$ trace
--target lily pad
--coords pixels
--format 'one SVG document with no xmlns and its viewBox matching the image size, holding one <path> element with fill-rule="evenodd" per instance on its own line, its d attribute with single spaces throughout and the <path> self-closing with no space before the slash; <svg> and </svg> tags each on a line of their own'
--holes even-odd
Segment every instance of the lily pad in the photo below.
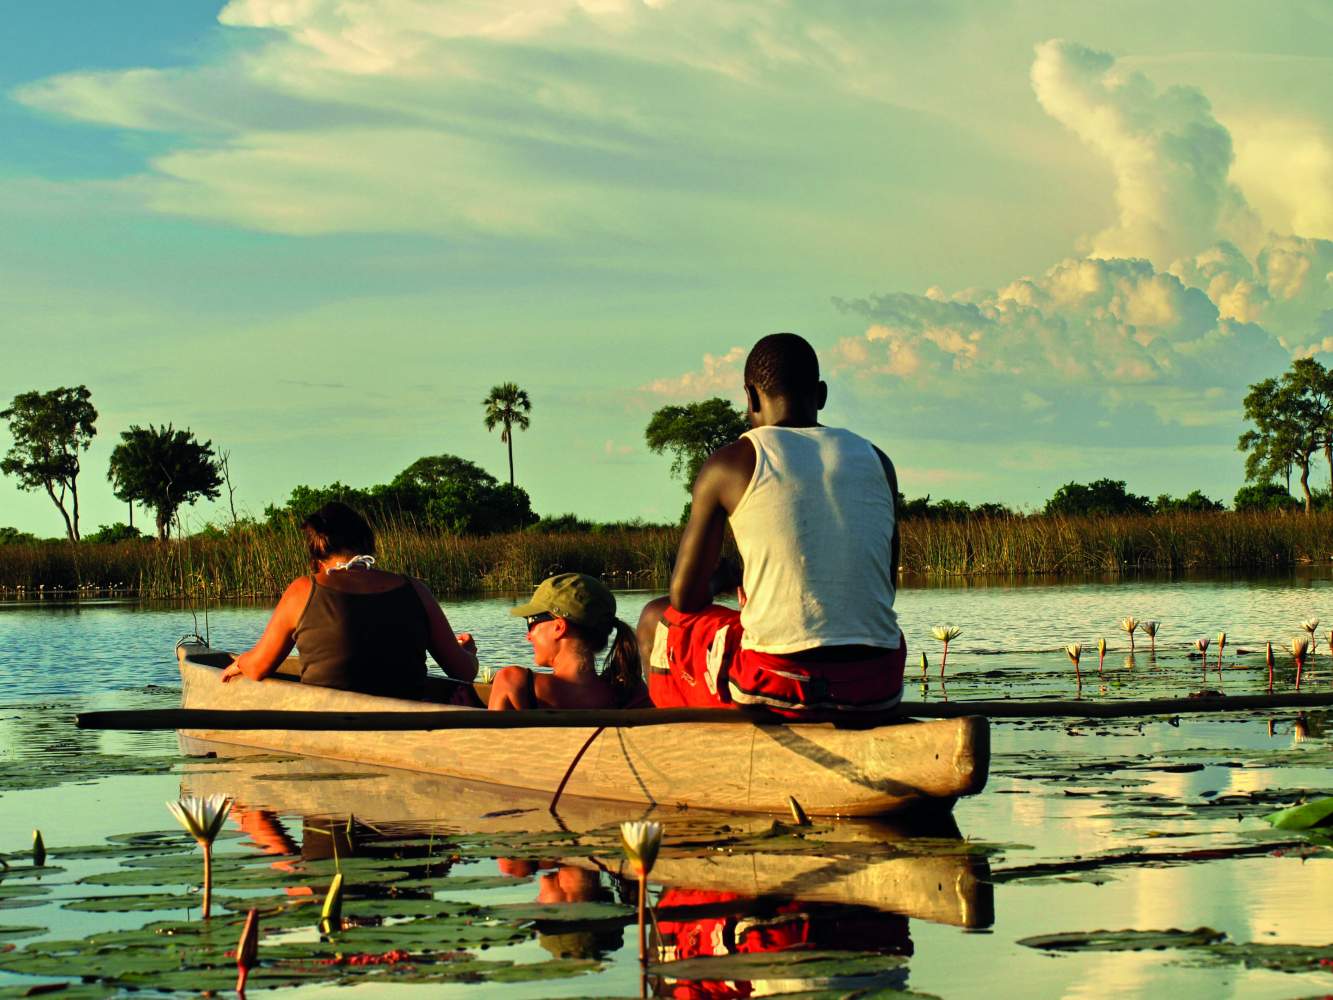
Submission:
<svg viewBox="0 0 1333 1000">
<path fill-rule="evenodd" d="M 0 925 L 0 941 L 11 941 L 40 935 L 48 932 L 48 928 L 31 925 Z"/>
<path fill-rule="evenodd" d="M 1206 927 L 1201 927 L 1193 930 L 1168 929 L 1164 930 L 1102 930 L 1083 932 L 1066 932 L 1028 937 L 1018 940 L 1018 944 L 1042 950 L 1057 951 L 1093 951 L 1100 952 L 1153 950 L 1196 947 L 1209 945 L 1225 940 L 1225 934 Z"/>
<path fill-rule="evenodd" d="M 1300 805 L 1269 814 L 1263 818 L 1275 828 L 1286 830 L 1306 830 L 1333 825 L 1333 797 L 1323 797 Z"/>
</svg>

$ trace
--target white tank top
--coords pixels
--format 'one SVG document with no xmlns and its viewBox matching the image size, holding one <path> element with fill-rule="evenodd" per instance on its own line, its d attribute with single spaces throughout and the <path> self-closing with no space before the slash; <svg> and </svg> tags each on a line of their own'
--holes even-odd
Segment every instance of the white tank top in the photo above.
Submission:
<svg viewBox="0 0 1333 1000">
<path fill-rule="evenodd" d="M 901 637 L 894 610 L 895 584 L 889 569 L 896 511 L 881 461 L 870 442 L 848 430 L 824 427 L 768 427 L 746 432 L 757 454 L 753 478 L 730 518 L 743 564 L 743 583 L 747 601 L 741 612 L 742 648 L 774 654 L 788 654 L 823 646 L 862 645 L 899 649 Z"/>
</svg>

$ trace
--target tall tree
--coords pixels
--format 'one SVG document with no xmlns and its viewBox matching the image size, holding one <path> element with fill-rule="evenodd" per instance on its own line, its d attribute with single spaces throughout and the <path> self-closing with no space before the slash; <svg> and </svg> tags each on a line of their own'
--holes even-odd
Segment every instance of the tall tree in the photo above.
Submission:
<svg viewBox="0 0 1333 1000">
<path fill-rule="evenodd" d="M 136 502 L 155 511 L 158 540 L 167 540 L 171 522 L 180 506 L 192 503 L 201 498 L 217 499 L 223 481 L 210 441 L 199 442 L 190 430 L 176 430 L 169 424 L 160 428 L 150 425 L 146 428 L 134 426 L 121 434 L 121 442 L 112 451 L 108 473 L 116 497 L 126 502 Z"/>
<path fill-rule="evenodd" d="M 527 414 L 532 410 L 528 393 L 511 381 L 493 387 L 483 403 L 484 409 L 484 425 L 489 432 L 498 425 L 502 426 L 501 441 L 507 445 L 508 453 L 510 487 L 514 485 L 512 434 L 514 427 L 524 431 L 531 425 Z"/>
<path fill-rule="evenodd" d="M 671 475 L 683 479 L 685 489 L 689 491 L 704 461 L 716 450 L 737 440 L 749 427 L 744 414 L 723 398 L 715 397 L 705 401 L 664 407 L 654 412 L 645 430 L 645 438 L 650 450 L 659 454 L 668 453 L 672 455 Z"/>
<path fill-rule="evenodd" d="M 34 391 L 16 395 L 8 408 L 0 412 L 0 417 L 8 421 L 13 444 L 0 463 L 0 472 L 17 477 L 20 490 L 44 489 L 64 518 L 68 539 L 78 541 L 80 537 L 77 479 L 80 469 L 80 453 L 86 451 L 96 433 L 95 423 L 98 415 L 90 400 L 90 393 L 85 385 L 58 388 L 47 392 Z"/>
<path fill-rule="evenodd" d="M 1251 385 L 1244 401 L 1244 416 L 1256 426 L 1241 435 L 1238 441 L 1238 450 L 1248 452 L 1245 466 L 1246 480 L 1264 484 L 1294 466 L 1299 472 L 1306 514 L 1312 510 L 1312 498 L 1309 483 L 1311 457 L 1322 448 L 1327 437 L 1328 408 L 1309 384 L 1310 371 L 1298 361 L 1280 378 L 1270 378 Z"/>
</svg>

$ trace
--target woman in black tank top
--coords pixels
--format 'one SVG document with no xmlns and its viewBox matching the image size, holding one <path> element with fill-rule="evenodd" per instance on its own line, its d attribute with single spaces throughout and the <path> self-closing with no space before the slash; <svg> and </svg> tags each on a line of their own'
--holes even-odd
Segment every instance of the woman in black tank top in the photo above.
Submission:
<svg viewBox="0 0 1333 1000">
<path fill-rule="evenodd" d="M 423 582 L 374 568 L 374 535 L 364 518 L 347 506 L 334 501 L 309 516 L 302 524 L 314 573 L 295 579 L 286 590 L 257 645 L 237 658 L 221 675 L 224 683 L 243 675 L 256 682 L 274 672 L 295 646 L 298 650 L 301 683 L 401 698 L 420 698 L 426 678 L 426 651 L 468 693 L 478 670 L 474 642 L 465 632 L 455 635 L 439 604 Z"/>
</svg>

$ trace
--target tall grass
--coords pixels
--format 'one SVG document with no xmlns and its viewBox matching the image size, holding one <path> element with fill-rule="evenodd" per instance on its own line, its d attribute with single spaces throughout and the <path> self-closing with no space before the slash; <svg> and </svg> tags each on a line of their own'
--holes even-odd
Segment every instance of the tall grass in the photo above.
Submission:
<svg viewBox="0 0 1333 1000">
<path fill-rule="evenodd" d="M 106 544 L 43 542 L 0 546 L 0 593 L 30 597 L 50 593 L 132 593 L 149 599 L 189 597 L 224 599 L 277 596 L 292 579 L 309 571 L 304 539 L 294 525 L 242 527 L 222 537 L 193 537 L 163 545 L 149 541 Z M 521 532 L 483 537 L 459 537 L 422 531 L 409 524 L 395 524 L 378 532 L 379 565 L 426 580 L 437 593 L 523 590 L 551 574 L 568 571 L 589 572 L 618 587 L 665 587 L 679 534 L 674 530 L 656 529 L 557 534 Z"/>
<path fill-rule="evenodd" d="M 1182 512 L 1147 516 L 1076 517 L 1027 516 L 908 522 L 902 529 L 903 572 L 927 575 L 1013 574 L 1018 575 L 1092 575 L 1144 571 L 1177 572 L 1196 570 L 1279 570 L 1333 560 L 1333 512 L 1302 514 L 1280 513 Z"/>
<path fill-rule="evenodd" d="M 959 520 L 912 520 L 902 524 L 902 567 L 905 574 L 934 578 L 993 575 L 1026 576 L 1097 575 L 1144 571 L 1173 572 L 1207 570 L 1270 571 L 1333 561 L 1333 511 L 1312 514 L 1185 512 L 1137 517 L 971 517 Z M 221 537 L 194 537 L 162 545 L 149 541 L 108 544 L 45 542 L 0 546 L 0 594 L 24 597 L 55 593 L 128 593 L 147 598 L 272 598 L 308 569 L 302 538 L 294 525 L 243 527 Z M 618 587 L 665 588 L 680 533 L 670 528 L 561 533 L 518 532 L 478 538 L 441 535 L 399 522 L 379 532 L 380 565 L 422 578 L 439 594 L 523 590 L 555 572 L 578 571 L 597 575 Z"/>
</svg>

